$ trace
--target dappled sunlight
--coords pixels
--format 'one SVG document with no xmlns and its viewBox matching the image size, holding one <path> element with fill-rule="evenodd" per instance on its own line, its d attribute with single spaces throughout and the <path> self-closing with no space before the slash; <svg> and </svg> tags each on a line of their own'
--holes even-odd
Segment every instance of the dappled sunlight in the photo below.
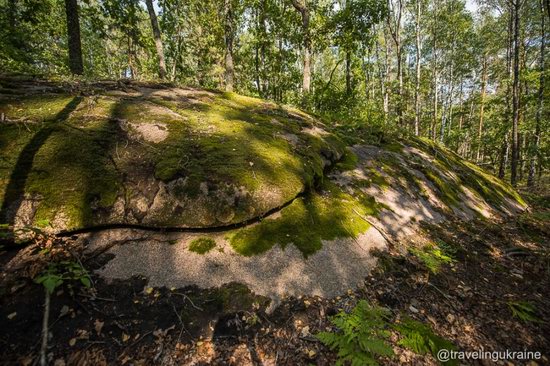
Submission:
<svg viewBox="0 0 550 366">
<path fill-rule="evenodd" d="M 300 132 L 300 125 L 295 118 L 278 117 L 284 124 L 272 123 L 273 116 L 251 110 L 262 101 L 190 89 L 164 89 L 134 88 L 127 92 L 106 92 L 102 95 L 82 98 L 83 104 L 44 147 L 34 168 L 36 177 L 23 189 L 37 195 L 36 214 L 27 215 L 26 226 L 38 220 L 49 223 L 50 229 L 59 231 L 113 224 L 123 224 L 171 227 L 203 227 L 225 225 L 253 219 L 285 204 L 310 187 L 320 178 L 326 165 L 339 158 L 342 147 L 330 140 Z M 27 118 L 39 117 L 59 102 L 56 95 L 42 97 L 41 101 L 30 98 Z M 291 141 L 285 139 L 286 133 L 297 137 Z M 10 109 L 7 117 L 17 114 Z M 270 104 L 268 108 L 280 108 Z M 24 101 L 19 104 L 26 109 Z M 72 188 L 63 189 L 64 184 Z"/>
</svg>

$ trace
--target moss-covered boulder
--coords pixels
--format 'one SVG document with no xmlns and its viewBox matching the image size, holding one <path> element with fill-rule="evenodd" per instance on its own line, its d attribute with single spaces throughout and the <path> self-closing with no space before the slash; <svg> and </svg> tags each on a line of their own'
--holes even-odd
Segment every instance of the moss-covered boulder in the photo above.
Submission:
<svg viewBox="0 0 550 366">
<path fill-rule="evenodd" d="M 344 151 L 343 143 L 314 118 L 297 110 L 252 98 L 212 91 L 159 85 L 102 83 L 72 92 L 60 85 L 11 87 L 11 93 L 0 94 L 0 157 L 0 186 L 1 222 L 13 223 L 17 226 L 45 226 L 56 232 L 108 225 L 136 225 L 154 227 L 200 228 L 225 226 L 260 217 L 292 200 L 321 177 L 325 168 L 340 159 Z"/>
</svg>

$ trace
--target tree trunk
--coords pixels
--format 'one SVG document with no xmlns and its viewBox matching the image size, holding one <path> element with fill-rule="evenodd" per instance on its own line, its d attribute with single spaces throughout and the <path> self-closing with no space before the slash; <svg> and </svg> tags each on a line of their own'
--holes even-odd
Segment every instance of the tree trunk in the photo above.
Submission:
<svg viewBox="0 0 550 366">
<path fill-rule="evenodd" d="M 397 108 L 398 122 L 399 126 L 403 126 L 403 103 L 402 99 L 403 95 L 403 78 L 402 55 L 401 32 L 402 7 L 403 8 L 402 0 L 397 0 L 397 13 L 393 17 L 390 10 L 388 17 L 388 26 L 396 47 L 397 68 L 398 86 L 398 95 Z M 393 6 L 392 0 L 388 0 L 388 8 L 392 10 Z M 394 27 L 392 29 L 392 22 L 394 23 Z"/>
<path fill-rule="evenodd" d="M 234 30 L 234 20 L 233 7 L 232 0 L 224 0 L 224 11 L 225 45 L 225 91 L 232 92 L 234 88 L 234 69 L 233 52 Z"/>
<path fill-rule="evenodd" d="M 530 162 L 528 178 L 528 186 L 533 188 L 535 181 L 535 177 L 537 160 L 539 160 L 539 170 L 540 168 L 540 158 L 539 149 L 541 133 L 541 119 L 544 103 L 544 88 L 545 76 L 544 78 L 545 66 L 544 64 L 545 60 L 545 13 L 543 4 L 543 0 L 539 0 L 539 5 L 541 13 L 541 41 L 539 59 L 539 70 L 540 74 L 539 78 L 538 99 L 536 115 L 535 132 L 534 136 L 532 156 Z"/>
<path fill-rule="evenodd" d="M 500 160 L 498 178 L 503 179 L 505 175 L 507 164 L 508 166 L 509 145 L 509 141 L 508 134 L 505 134 L 500 153 Z"/>
<path fill-rule="evenodd" d="M 346 96 L 350 96 L 352 92 L 351 77 L 351 53 L 348 49 L 348 51 L 346 51 L 346 58 L 345 56 L 346 64 L 346 71 L 345 75 L 346 81 Z"/>
<path fill-rule="evenodd" d="M 478 128 L 477 145 L 478 143 L 477 149 L 476 160 L 479 164 L 481 157 L 481 145 L 483 129 L 484 115 L 484 110 L 486 90 L 487 74 L 487 55 L 486 51 L 483 55 L 483 59 L 482 74 L 480 94 L 480 112 Z"/>
<path fill-rule="evenodd" d="M 519 97 L 519 51 L 520 46 L 519 39 L 520 16 L 521 4 L 520 0 L 512 1 L 514 10 L 514 53 L 513 76 L 512 101 L 513 114 L 512 135 L 512 150 L 511 173 L 511 182 L 512 186 L 517 186 L 517 179 L 519 156 L 519 110 L 520 106 Z"/>
<path fill-rule="evenodd" d="M 153 5 L 153 0 L 146 0 L 146 4 L 148 11 L 151 23 L 155 45 L 159 62 L 159 75 L 162 80 L 167 76 L 167 72 L 164 55 L 163 45 L 161 36 L 161 32 L 159 26 L 157 18 Z"/>
<path fill-rule="evenodd" d="M 72 74 L 81 75 L 83 74 L 83 67 L 80 32 L 79 17 L 77 0 L 65 0 L 65 6 L 67 22 L 68 47 L 69 59 L 69 68 Z"/>
<path fill-rule="evenodd" d="M 438 86 L 437 53 L 437 31 L 436 27 L 437 13 L 437 8 L 434 9 L 435 15 L 433 29 L 433 47 L 432 68 L 434 93 L 433 104 L 433 116 L 431 129 L 432 139 L 434 142 L 436 139 L 437 115 L 438 115 Z M 436 7 L 437 1 L 434 4 Z"/>
<path fill-rule="evenodd" d="M 385 54 L 385 62 L 384 67 L 385 71 L 384 74 L 385 78 L 384 82 L 385 86 L 384 89 L 383 104 L 384 118 L 384 122 L 388 122 L 389 118 L 389 93 L 388 86 L 390 82 L 390 48 L 386 30 L 384 32 Z"/>
<path fill-rule="evenodd" d="M 291 0 L 294 7 L 301 15 L 302 21 L 303 43 L 303 77 L 302 90 L 305 95 L 309 93 L 311 89 L 311 43 L 309 26 L 310 18 L 309 8 L 306 4 L 307 0 Z"/>
<path fill-rule="evenodd" d="M 420 66 L 421 58 L 420 28 L 421 4 L 421 0 L 417 0 L 416 3 L 415 29 L 416 33 L 415 52 L 416 50 L 416 64 L 415 97 L 415 110 L 414 131 L 415 135 L 419 137 L 420 125 L 420 84 L 421 70 Z"/>
</svg>

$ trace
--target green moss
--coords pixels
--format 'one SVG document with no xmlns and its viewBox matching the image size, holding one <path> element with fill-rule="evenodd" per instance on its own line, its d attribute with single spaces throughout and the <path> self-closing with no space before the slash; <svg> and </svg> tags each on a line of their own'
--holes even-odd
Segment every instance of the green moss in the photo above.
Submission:
<svg viewBox="0 0 550 366">
<path fill-rule="evenodd" d="M 74 97 L 70 95 L 60 94 L 46 94 L 20 98 L 16 100 L 8 100 L 0 101 L 0 110 L 8 119 L 20 119 L 29 120 L 37 122 L 45 122 L 54 120 L 57 116 Z"/>
<path fill-rule="evenodd" d="M 256 225 L 238 230 L 229 235 L 229 239 L 232 246 L 238 253 L 248 256 L 265 252 L 277 244 L 284 248 L 290 244 L 295 245 L 306 257 L 314 253 L 322 247 L 322 240 L 333 240 L 337 238 L 354 237 L 368 230 L 369 224 L 360 216 L 375 215 L 378 211 L 378 205 L 374 199 L 365 197 L 357 199 L 342 191 L 335 185 L 325 183 L 325 191 L 321 193 L 313 193 L 297 199 L 288 206 L 281 210 L 281 217 L 274 219 L 266 219 Z"/>
<path fill-rule="evenodd" d="M 25 103 L 21 106 L 25 111 L 44 110 L 55 109 L 55 116 L 50 115 L 45 123 L 31 132 L 13 134 L 13 127 L 3 127 L 0 135 L 13 137 L 15 141 L 2 143 L 2 151 L 9 151 L 10 161 L 10 168 L 1 175 L 3 192 L 2 197 L 7 197 L 11 201 L 21 197 L 24 193 L 42 198 L 35 214 L 34 222 L 54 222 L 57 215 L 61 212 L 65 215 L 61 219 L 65 221 L 68 228 L 80 227 L 90 222 L 93 207 L 107 207 L 114 203 L 119 193 L 119 183 L 117 175 L 109 157 L 111 143 L 116 137 L 117 132 L 112 124 L 105 118 L 97 120 L 84 126 L 76 124 L 81 112 L 76 108 L 86 101 L 81 98 L 52 97 L 52 102 L 42 99 L 43 105 L 51 107 L 38 107 L 35 100 L 30 101 L 29 107 Z"/>
<path fill-rule="evenodd" d="M 255 217 L 283 204 L 321 180 L 327 160 L 334 163 L 345 151 L 344 143 L 330 134 L 308 133 L 304 128 L 316 124 L 315 120 L 302 112 L 257 99 L 228 94 L 198 92 L 199 96 L 164 98 L 152 94 L 138 97 L 121 97 L 116 94 L 74 98 L 67 95 L 47 95 L 1 102 L 0 108 L 9 118 L 29 118 L 43 123 L 30 125 L 31 131 L 12 125 L 0 125 L 0 153 L 6 158 L 0 171 L 0 200 L 6 197 L 8 206 L 26 194 L 39 198 L 36 220 L 48 220 L 53 223 L 66 222 L 62 226 L 68 229 L 90 226 L 112 221 L 125 222 L 126 218 L 119 211 L 114 218 L 112 205 L 122 197 L 138 221 L 143 213 L 133 206 L 137 197 L 157 183 L 150 180 L 151 176 L 168 184 L 180 202 L 187 202 L 182 214 L 176 214 L 168 208 L 155 214 L 163 226 L 198 226 L 217 225 L 227 217 L 234 223 Z M 146 141 L 135 128 L 148 122 L 168 131 L 167 137 L 161 141 Z M 191 211 L 193 204 L 200 205 L 205 223 L 185 210 Z M 209 192 L 202 195 L 206 186 Z"/>
<path fill-rule="evenodd" d="M 425 175 L 436 187 L 440 194 L 439 196 L 442 200 L 447 206 L 456 206 L 460 203 L 460 199 L 458 194 L 461 190 L 460 186 L 457 184 L 440 176 L 437 172 L 426 167 L 423 167 L 422 170 Z"/>
<path fill-rule="evenodd" d="M 523 206 L 527 205 L 520 195 L 507 183 L 493 176 L 480 167 L 462 158 L 458 155 L 450 150 L 437 144 L 430 140 L 425 138 L 412 138 L 410 144 L 434 156 L 435 160 L 434 165 L 443 171 L 453 171 L 457 176 L 457 180 L 450 189 L 457 192 L 462 192 L 461 186 L 471 187 L 475 193 L 496 208 L 500 208 L 503 204 L 503 199 L 509 199 L 517 202 Z"/>
<path fill-rule="evenodd" d="M 342 171 L 346 171 L 355 169 L 357 166 L 358 161 L 358 157 L 348 148 L 347 148 L 342 158 L 335 166 L 336 169 Z"/>
<path fill-rule="evenodd" d="M 204 254 L 208 252 L 216 246 L 216 242 L 212 239 L 207 237 L 201 237 L 193 240 L 191 242 L 188 249 L 193 252 L 200 254 Z"/>
</svg>

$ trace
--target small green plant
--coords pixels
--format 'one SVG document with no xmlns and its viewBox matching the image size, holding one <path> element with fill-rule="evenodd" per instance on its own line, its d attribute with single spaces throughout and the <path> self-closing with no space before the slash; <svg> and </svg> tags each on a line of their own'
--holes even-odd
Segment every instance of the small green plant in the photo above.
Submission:
<svg viewBox="0 0 550 366">
<path fill-rule="evenodd" d="M 48 328 L 50 308 L 50 298 L 56 288 L 62 285 L 67 281 L 78 281 L 86 287 L 91 287 L 91 279 L 87 271 L 78 263 L 71 261 L 59 261 L 61 262 L 50 263 L 40 276 L 36 277 L 34 280 L 37 284 L 42 284 L 45 290 L 45 299 L 43 320 L 42 329 L 42 339 L 40 351 L 40 365 L 47 365 L 46 357 L 48 338 Z"/>
<path fill-rule="evenodd" d="M 416 353 L 423 355 L 429 353 L 436 357 L 439 351 L 443 349 L 448 350 L 455 350 L 456 348 L 451 342 L 434 334 L 429 326 L 408 317 L 405 317 L 400 323 L 393 325 L 393 328 L 401 334 L 402 338 L 398 343 L 400 345 L 411 350 Z M 455 364 L 451 361 L 445 363 L 450 365 Z"/>
<path fill-rule="evenodd" d="M 447 245 L 445 244 L 442 249 L 441 244 L 437 244 L 433 243 L 426 246 L 420 249 L 418 248 L 413 248 L 409 249 L 410 253 L 419 259 L 423 263 L 425 267 L 433 273 L 438 273 L 444 264 L 450 264 L 456 261 L 454 260 L 450 251 L 445 250 Z"/>
<path fill-rule="evenodd" d="M 202 237 L 195 239 L 190 243 L 189 248 L 190 251 L 200 254 L 204 254 L 208 252 L 216 246 L 216 242 L 213 239 L 205 237 Z"/>
<path fill-rule="evenodd" d="M 81 283 L 86 287 L 91 287 L 91 279 L 87 271 L 78 263 L 71 261 L 62 261 L 55 263 L 51 263 L 40 276 L 34 279 L 35 282 L 43 285 L 46 290 L 49 294 L 53 293 L 57 287 L 61 286 L 66 281 L 76 281 Z"/>
<path fill-rule="evenodd" d="M 322 332 L 315 335 L 318 339 L 332 350 L 337 351 L 338 358 L 336 365 L 343 365 L 349 362 L 352 366 L 359 365 L 378 365 L 377 358 L 384 356 L 392 356 L 393 352 L 392 347 L 386 342 L 390 335 L 388 328 L 387 318 L 389 315 L 389 310 L 379 307 L 369 305 L 365 300 L 360 300 L 351 313 L 340 312 L 331 319 L 332 324 L 338 329 L 336 332 Z"/>
<path fill-rule="evenodd" d="M 536 313 L 536 309 L 534 305 L 527 301 L 511 301 L 507 303 L 512 313 L 512 316 L 521 320 L 525 322 L 541 322 L 541 320 L 537 317 Z"/>
</svg>

